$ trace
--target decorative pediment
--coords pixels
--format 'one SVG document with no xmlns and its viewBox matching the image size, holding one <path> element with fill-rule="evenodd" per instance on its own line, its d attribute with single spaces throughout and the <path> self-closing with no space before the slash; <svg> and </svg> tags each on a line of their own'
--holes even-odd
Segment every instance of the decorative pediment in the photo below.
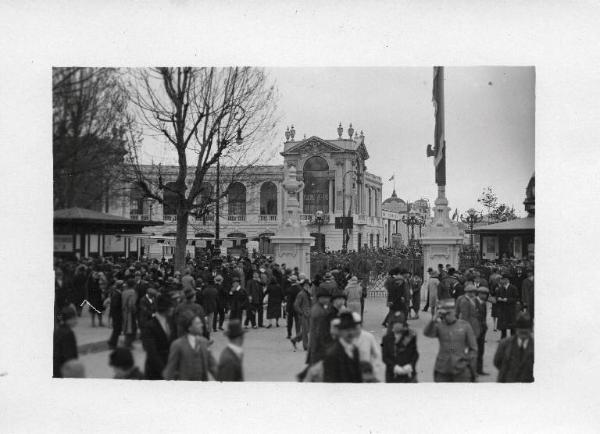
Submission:
<svg viewBox="0 0 600 434">
<path fill-rule="evenodd" d="M 327 153 L 345 152 L 345 150 L 339 147 L 316 136 L 311 137 L 303 140 L 290 148 L 282 154 L 296 154 L 319 155 Z"/>
</svg>

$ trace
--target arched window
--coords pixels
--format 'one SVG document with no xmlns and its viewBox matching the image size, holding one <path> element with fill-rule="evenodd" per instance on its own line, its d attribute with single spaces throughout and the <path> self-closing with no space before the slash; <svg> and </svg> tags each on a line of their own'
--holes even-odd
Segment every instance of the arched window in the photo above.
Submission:
<svg viewBox="0 0 600 434">
<path fill-rule="evenodd" d="M 242 183 L 238 182 L 234 182 L 229 188 L 228 197 L 228 215 L 246 216 L 246 187 Z"/>
<path fill-rule="evenodd" d="M 305 186 L 303 193 L 303 214 L 313 214 L 318 211 L 329 212 L 329 167 L 327 161 L 321 157 L 317 156 L 313 156 L 306 161 L 303 168 L 303 175 Z"/>
<path fill-rule="evenodd" d="M 176 189 L 175 182 L 170 182 L 166 184 L 163 190 L 163 215 L 177 215 L 177 207 L 178 195 Z"/>
<path fill-rule="evenodd" d="M 266 182 L 262 184 L 260 191 L 260 215 L 277 215 L 277 187 L 271 182 Z"/>
</svg>

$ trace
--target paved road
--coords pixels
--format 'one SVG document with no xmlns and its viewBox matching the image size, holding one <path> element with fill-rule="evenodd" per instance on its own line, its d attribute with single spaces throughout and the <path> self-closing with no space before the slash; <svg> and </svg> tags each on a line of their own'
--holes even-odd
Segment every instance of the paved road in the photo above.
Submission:
<svg viewBox="0 0 600 434">
<path fill-rule="evenodd" d="M 244 365 L 245 376 L 247 381 L 295 381 L 295 375 L 303 369 L 306 353 L 300 349 L 295 353 L 286 337 L 285 321 L 280 321 L 280 328 L 250 330 L 246 335 Z M 420 319 L 409 321 L 410 326 L 416 330 L 418 335 L 417 342 L 420 358 L 417 364 L 419 382 L 433 382 L 433 367 L 438 348 L 438 341 L 424 336 L 422 331 L 430 317 L 429 313 L 421 312 Z M 384 332 L 381 323 L 387 309 L 383 298 L 367 299 L 364 322 L 364 328 L 374 334 L 380 342 Z M 113 374 L 108 364 L 109 351 L 99 352 L 81 355 L 81 359 L 86 367 L 86 376 L 96 378 L 111 378 Z M 484 370 L 492 375 L 479 377 L 479 382 L 486 382 L 495 381 L 497 373 L 491 361 L 499 340 L 499 332 L 491 331 L 491 319 L 488 319 L 489 330 L 487 334 L 487 340 L 484 358 Z M 227 341 L 222 332 L 213 333 L 214 343 L 210 349 L 217 358 Z M 135 346 L 134 355 L 137 365 L 143 369 L 145 355 L 140 344 L 136 342 Z M 108 338 L 109 330 L 105 329 Z"/>
</svg>

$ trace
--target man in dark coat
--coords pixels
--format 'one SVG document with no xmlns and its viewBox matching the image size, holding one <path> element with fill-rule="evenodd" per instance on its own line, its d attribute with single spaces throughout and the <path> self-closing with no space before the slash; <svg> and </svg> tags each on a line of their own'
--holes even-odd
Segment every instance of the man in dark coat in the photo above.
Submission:
<svg viewBox="0 0 600 434">
<path fill-rule="evenodd" d="M 216 332 L 218 327 L 219 330 L 223 330 L 223 326 L 226 312 L 228 308 L 228 291 L 224 284 L 224 279 L 222 275 L 217 274 L 214 279 L 215 285 L 217 292 L 217 304 L 215 313 L 213 317 L 213 324 L 212 322 L 213 331 Z"/>
<path fill-rule="evenodd" d="M 312 366 L 323 359 L 327 348 L 331 341 L 330 328 L 330 324 L 328 320 L 328 312 L 331 295 L 327 289 L 317 288 L 316 301 L 311 308 L 309 326 L 309 339 L 308 364 Z"/>
<path fill-rule="evenodd" d="M 356 339 L 359 333 L 358 324 L 355 320 L 351 312 L 344 312 L 340 314 L 340 323 L 338 327 L 339 333 L 339 338 L 327 351 L 323 363 L 323 378 L 324 382 L 344 383 L 358 383 L 362 382 L 362 373 L 360 365 L 359 351 L 355 344 Z"/>
<path fill-rule="evenodd" d="M 220 356 L 217 371 L 217 381 L 244 381 L 242 361 L 243 359 L 243 349 L 244 331 L 240 320 L 235 319 L 229 321 L 225 333 L 229 340 L 227 347 L 222 352 Z"/>
<path fill-rule="evenodd" d="M 246 288 L 248 295 L 248 307 L 244 324 L 246 327 L 250 323 L 255 330 L 257 327 L 263 327 L 263 300 L 264 296 L 263 291 L 263 287 L 258 272 L 254 272 L 251 279 L 248 280 Z M 256 320 L 258 314 L 258 325 Z"/>
<path fill-rule="evenodd" d="M 533 323 L 534 317 L 534 271 L 529 269 L 527 278 L 523 280 L 521 288 L 521 294 L 522 310 L 529 314 Z"/>
<path fill-rule="evenodd" d="M 217 311 L 218 305 L 218 299 L 219 295 L 218 290 L 214 283 L 212 276 L 210 276 L 200 294 L 201 301 L 201 305 L 203 306 L 206 316 L 206 327 L 213 327 L 213 331 L 217 332 L 214 326 L 214 319 Z"/>
<path fill-rule="evenodd" d="M 464 294 L 464 286 L 455 275 L 456 273 L 455 269 L 451 267 L 448 270 L 448 275 L 440 281 L 440 285 L 442 292 L 440 295 L 441 299 L 453 298 L 456 299 L 460 296 Z"/>
<path fill-rule="evenodd" d="M 390 309 L 384 320 L 383 326 L 387 326 L 387 320 L 389 316 L 398 311 L 405 312 L 407 311 L 407 306 L 409 302 L 405 297 L 403 285 L 404 281 L 401 275 L 401 271 L 399 268 L 395 268 L 389 271 L 390 276 L 387 280 L 385 284 L 388 293 L 387 296 L 387 307 Z"/>
<path fill-rule="evenodd" d="M 534 358 L 534 341 L 531 332 L 531 320 L 528 314 L 521 314 L 516 320 L 516 334 L 508 338 L 501 341 L 494 356 L 494 364 L 499 371 L 497 381 L 501 383 L 522 382 L 534 382 L 533 372 Z"/>
<path fill-rule="evenodd" d="M 64 276 L 63 270 L 60 268 L 55 268 L 55 300 L 54 307 L 55 317 L 55 321 L 59 321 L 60 314 L 63 308 L 69 305 L 71 296 L 70 292 L 71 292 L 70 288 Z"/>
<path fill-rule="evenodd" d="M 517 287 L 510 283 L 508 275 L 505 275 L 501 280 L 496 292 L 496 300 L 498 315 L 497 327 L 501 332 L 501 340 L 507 336 L 507 330 L 510 330 L 512 336 L 515 332 L 514 325 L 517 311 L 518 291 Z"/>
<path fill-rule="evenodd" d="M 119 280 L 113 286 L 110 297 L 110 308 L 109 313 L 112 320 L 112 332 L 108 342 L 109 349 L 115 349 L 117 346 L 119 337 L 122 331 L 123 321 L 122 296 L 122 290 L 123 282 Z"/>
<path fill-rule="evenodd" d="M 229 292 L 229 297 L 230 315 L 229 319 L 242 319 L 243 310 L 246 308 L 248 301 L 247 293 L 241 284 L 239 276 L 234 276 L 233 279 L 232 285 Z"/>
<path fill-rule="evenodd" d="M 165 295 L 160 295 L 157 300 L 156 305 L 156 312 L 153 318 L 146 325 L 145 329 L 142 334 L 142 341 L 143 347 L 146 352 L 145 373 L 146 379 L 153 380 L 158 380 L 163 379 L 162 374 L 167 362 L 169 353 L 170 345 L 176 337 L 176 330 L 171 318 L 173 311 L 173 305 L 171 299 Z"/>
<path fill-rule="evenodd" d="M 490 375 L 483 370 L 483 359 L 485 347 L 485 336 L 488 330 L 487 323 L 487 301 L 489 294 L 489 288 L 481 286 L 476 289 L 478 295 L 476 300 L 478 304 L 479 320 L 481 328 L 480 329 L 480 333 L 477 339 L 478 354 L 477 357 L 477 374 L 483 376 Z"/>
<path fill-rule="evenodd" d="M 60 322 L 56 327 L 54 332 L 53 347 L 53 378 L 62 378 L 61 368 L 66 361 L 78 358 L 78 353 L 76 339 L 75 335 L 72 329 L 77 323 L 77 312 L 71 307 L 63 307 L 60 313 Z"/>
<path fill-rule="evenodd" d="M 292 338 L 292 328 L 295 322 L 295 327 L 296 335 L 300 335 L 300 319 L 294 309 L 294 305 L 296 297 L 301 290 L 301 288 L 298 281 L 298 277 L 293 274 L 289 276 L 290 287 L 289 285 L 285 294 L 286 298 L 287 327 L 287 338 L 290 339 Z"/>
</svg>

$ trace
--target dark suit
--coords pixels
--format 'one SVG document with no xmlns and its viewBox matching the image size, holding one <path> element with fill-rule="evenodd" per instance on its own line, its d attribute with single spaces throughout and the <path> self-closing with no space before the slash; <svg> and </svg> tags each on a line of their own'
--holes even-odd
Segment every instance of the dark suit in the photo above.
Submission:
<svg viewBox="0 0 600 434">
<path fill-rule="evenodd" d="M 170 333 L 169 337 L 165 333 L 157 318 L 153 317 L 147 324 L 142 336 L 142 341 L 143 347 L 146 352 L 145 373 L 147 379 L 152 380 L 156 380 L 163 379 L 162 374 L 168 359 L 170 346 L 176 336 L 176 330 L 172 322 L 169 323 Z"/>
<path fill-rule="evenodd" d="M 75 335 L 71 328 L 64 324 L 57 326 L 54 332 L 53 361 L 53 378 L 62 378 L 61 368 L 64 363 L 69 360 L 78 358 L 78 353 Z"/>
<path fill-rule="evenodd" d="M 534 281 L 528 278 L 523 280 L 521 288 L 521 300 L 523 308 L 526 308 L 532 320 L 534 319 Z"/>
<path fill-rule="evenodd" d="M 522 382 L 534 382 L 533 372 L 534 356 L 534 344 L 533 337 L 529 337 L 528 341 L 527 348 L 521 349 L 518 344 L 518 340 L 517 336 L 512 336 L 501 341 L 494 357 L 494 364 L 499 370 L 497 381 L 501 383 Z"/>
<path fill-rule="evenodd" d="M 217 376 L 217 381 L 243 381 L 243 377 L 242 360 L 235 354 L 231 348 L 227 347 L 221 353 L 218 365 Z"/>
<path fill-rule="evenodd" d="M 328 317 L 328 311 L 318 302 L 311 307 L 309 326 L 309 343 L 308 362 L 311 366 L 323 359 L 326 352 L 327 347 L 331 344 L 332 340 L 330 332 L 330 323 Z"/>
<path fill-rule="evenodd" d="M 510 328 L 512 336 L 514 333 L 514 329 L 517 311 L 518 289 L 510 283 L 506 289 L 504 286 L 499 286 L 496 293 L 497 298 L 506 298 L 508 301 L 497 301 L 498 311 L 498 315 L 497 328 L 502 331 L 501 338 L 506 337 L 506 330 Z"/>
<path fill-rule="evenodd" d="M 359 354 L 358 349 L 354 347 L 353 358 L 349 357 L 341 343 L 337 341 L 328 349 L 323 362 L 323 382 L 346 383 L 358 383 L 362 382 L 362 374 L 360 366 Z"/>
</svg>

